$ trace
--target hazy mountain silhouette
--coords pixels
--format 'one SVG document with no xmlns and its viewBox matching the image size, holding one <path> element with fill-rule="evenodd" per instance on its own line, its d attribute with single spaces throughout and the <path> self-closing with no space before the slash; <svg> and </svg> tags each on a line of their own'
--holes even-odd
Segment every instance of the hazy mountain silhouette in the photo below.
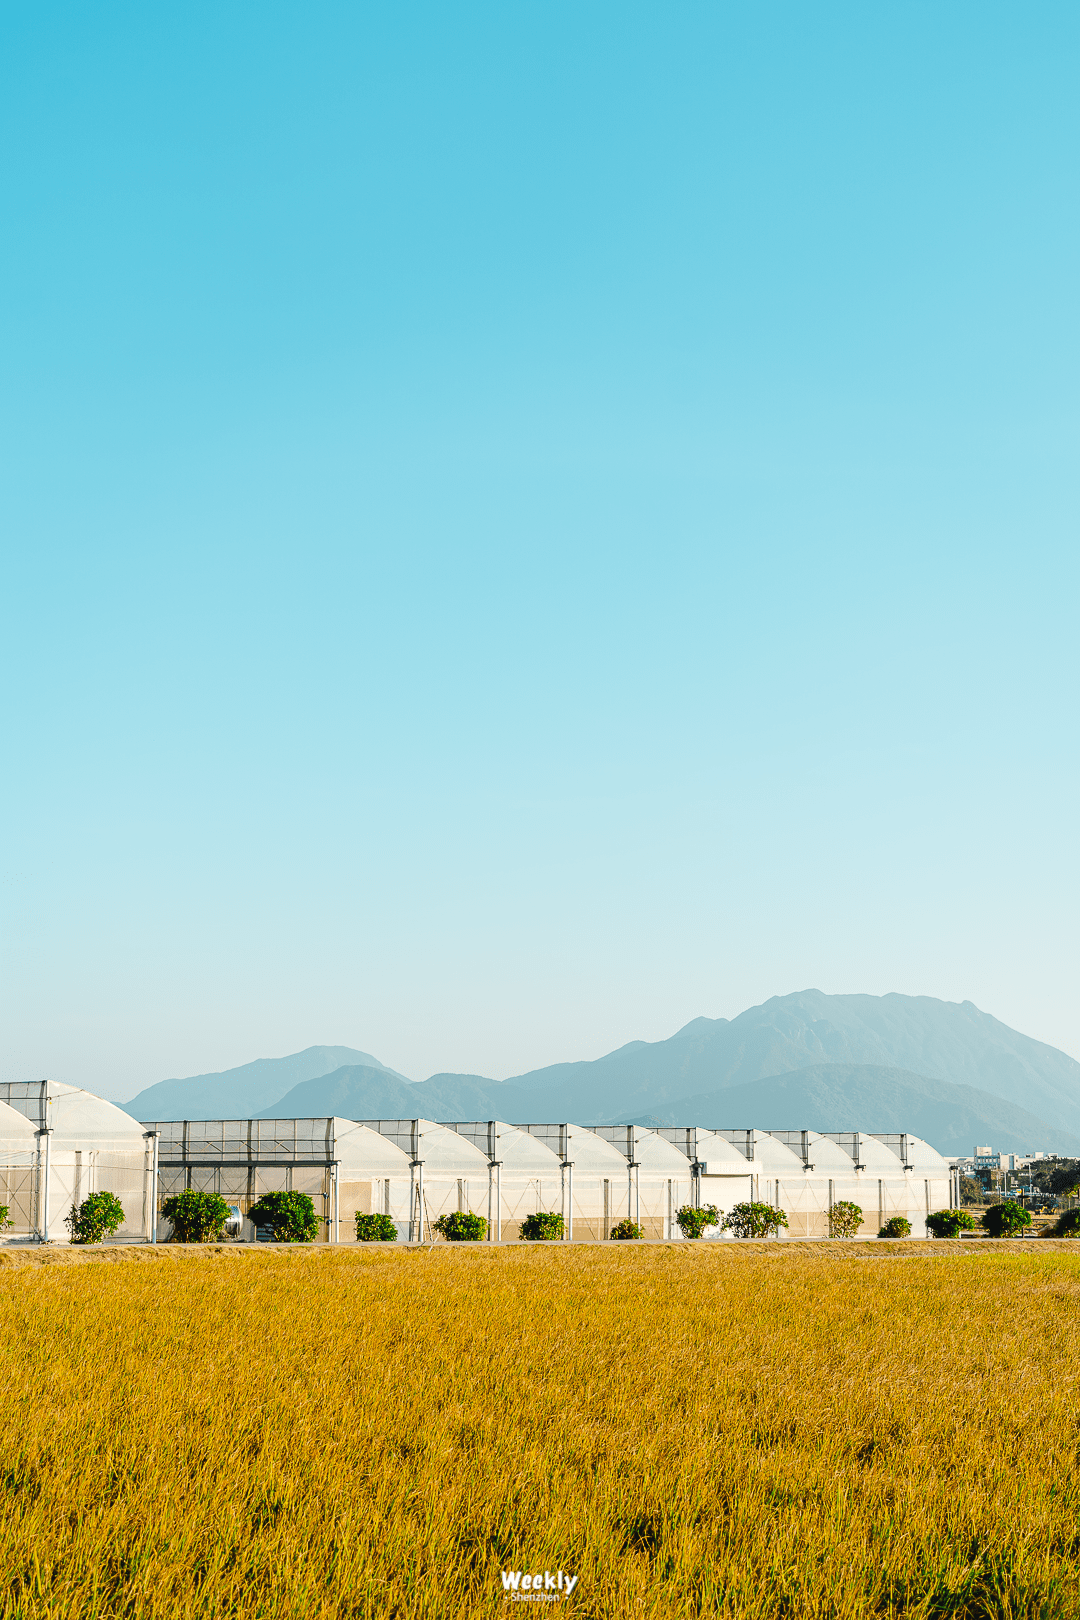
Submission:
<svg viewBox="0 0 1080 1620">
<path fill-rule="evenodd" d="M 822 1065 L 685 1098 L 658 1114 L 627 1121 L 643 1125 L 698 1125 L 710 1128 L 810 1129 L 829 1131 L 859 1129 L 870 1133 L 908 1131 L 925 1139 L 948 1156 L 970 1156 L 977 1141 L 1007 1152 L 1044 1150 L 1068 1156 L 1080 1152 L 1080 1137 L 1056 1128 L 1021 1108 L 968 1085 L 957 1085 L 902 1070 L 868 1065 Z"/>
<path fill-rule="evenodd" d="M 821 1065 L 853 1065 L 895 1069 L 978 1089 L 1028 1111 L 1053 1128 L 1080 1134 L 1080 1063 L 1060 1051 L 1011 1029 L 969 1003 L 947 1003 L 928 997 L 843 995 L 834 997 L 812 990 L 769 1000 L 731 1020 L 698 1018 L 664 1042 L 633 1042 L 595 1061 L 560 1064 L 515 1077 L 505 1084 L 535 1092 L 547 1118 L 577 1118 L 583 1123 L 666 1113 L 681 1099 Z"/>
<path fill-rule="evenodd" d="M 299 1053 L 279 1058 L 257 1060 L 232 1070 L 180 1079 L 167 1079 L 147 1088 L 121 1107 L 136 1118 L 144 1121 L 192 1118 L 248 1118 L 256 1115 L 275 1099 L 282 1096 L 299 1082 L 333 1071 L 347 1064 L 362 1064 L 402 1079 L 371 1055 L 343 1046 L 313 1046 Z"/>
<path fill-rule="evenodd" d="M 634 1041 L 596 1060 L 554 1065 L 499 1082 L 474 1075 L 438 1074 L 414 1084 L 369 1055 L 342 1047 L 314 1047 L 288 1058 L 263 1060 L 224 1073 L 160 1082 L 124 1106 L 141 1120 L 193 1117 L 350 1117 L 498 1118 L 513 1121 L 569 1120 L 584 1124 L 677 1116 L 676 1123 L 733 1123 L 732 1111 L 746 1114 L 752 1099 L 738 1094 L 766 1079 L 788 1087 L 782 1092 L 757 1094 L 755 1109 L 784 1101 L 783 1128 L 873 1129 L 869 1119 L 888 1119 L 880 1128 L 909 1129 L 951 1152 L 968 1151 L 978 1136 L 1008 1150 L 1043 1146 L 1073 1153 L 1080 1130 L 1080 1063 L 1050 1046 L 1020 1034 L 972 1005 L 909 996 L 831 996 L 812 990 L 772 999 L 729 1020 L 698 1018 L 661 1043 Z M 734 1123 L 768 1128 L 764 1118 L 747 1115 Z M 698 1116 L 683 1116 L 691 1104 Z"/>
<path fill-rule="evenodd" d="M 350 1119 L 421 1118 L 440 1120 L 485 1119 L 493 1117 L 494 1103 L 522 1107 L 535 1095 L 480 1077 L 443 1074 L 419 1083 L 406 1082 L 387 1071 L 364 1066 L 349 1066 L 294 1086 L 282 1099 L 262 1110 L 259 1117 L 316 1117 L 334 1115 Z"/>
</svg>

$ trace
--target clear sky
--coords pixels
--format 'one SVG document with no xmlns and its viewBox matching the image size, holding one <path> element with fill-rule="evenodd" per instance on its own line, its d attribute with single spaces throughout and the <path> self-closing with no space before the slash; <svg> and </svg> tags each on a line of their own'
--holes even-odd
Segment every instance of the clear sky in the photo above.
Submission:
<svg viewBox="0 0 1080 1620">
<path fill-rule="evenodd" d="M 1074 4 L 922 3 L 391 3 L 19 0 L 0 11 L 2 522 L 2 1075 L 68 1078 L 121 1098 L 156 1080 L 333 1042 L 363 1047 L 416 1079 L 441 1069 L 502 1075 L 648 1038 L 800 988 L 963 998 L 1080 1057 L 1077 824 L 1080 13 Z"/>
</svg>

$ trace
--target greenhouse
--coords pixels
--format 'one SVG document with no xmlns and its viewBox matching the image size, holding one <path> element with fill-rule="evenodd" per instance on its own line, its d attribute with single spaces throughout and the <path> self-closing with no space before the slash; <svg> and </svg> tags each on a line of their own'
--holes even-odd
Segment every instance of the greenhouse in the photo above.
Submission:
<svg viewBox="0 0 1080 1620">
<path fill-rule="evenodd" d="M 488 1241 L 517 1240 L 525 1217 L 540 1211 L 566 1213 L 566 1171 L 558 1155 L 541 1139 L 518 1127 L 500 1121 L 448 1122 L 445 1128 L 466 1138 L 486 1156 L 489 1166 L 489 1199 L 483 1213 L 488 1223 Z"/>
<path fill-rule="evenodd" d="M 14 1236 L 25 1239 L 37 1233 L 36 1193 L 39 1174 L 39 1147 L 37 1133 L 33 1123 L 6 1103 L 0 1103 L 0 1205 L 7 1206 Z"/>
<path fill-rule="evenodd" d="M 633 1126 L 602 1126 L 590 1128 L 617 1149 L 625 1159 L 627 1176 L 627 1203 L 625 1212 L 641 1229 L 645 1238 L 668 1239 L 681 1237 L 676 1218 L 680 1206 L 694 1201 L 694 1172 L 691 1160 L 664 1132 Z M 617 1221 L 623 1212 L 601 1211 L 604 1221 L 603 1236 L 609 1236 L 613 1217 Z"/>
<path fill-rule="evenodd" d="M 125 1111 L 81 1088 L 54 1081 L 0 1083 L 0 1187 L 0 1203 L 8 1204 L 14 1240 L 67 1241 L 67 1219 L 72 1209 L 93 1193 L 109 1190 L 124 1206 L 124 1222 L 112 1242 L 148 1241 L 152 1236 L 155 1201 L 155 1157 L 153 1137 Z"/>
<path fill-rule="evenodd" d="M 952 1188 L 949 1163 L 915 1136 L 879 1137 L 866 1134 L 620 1126 L 583 1127 L 569 1123 L 323 1119 L 160 1123 L 162 1196 L 185 1185 L 220 1191 L 244 1216 L 261 1191 L 291 1188 L 310 1192 L 329 1241 L 355 1241 L 354 1213 L 390 1214 L 401 1240 L 433 1241 L 438 1216 L 464 1210 L 485 1218 L 489 1243 L 518 1239 L 525 1217 L 538 1211 L 561 1212 L 567 1240 L 603 1240 L 628 1216 L 652 1239 L 680 1239 L 676 1211 L 684 1204 L 714 1205 L 722 1215 L 751 1199 L 783 1209 L 789 1221 L 782 1238 L 825 1238 L 835 1202 L 851 1201 L 863 1209 L 862 1235 L 873 1234 L 891 1215 L 904 1214 L 922 1237 L 926 1212 L 948 1205 Z M 245 1219 L 242 1236 L 254 1238 L 254 1228 Z M 726 1236 L 718 1226 L 708 1236 Z"/>
<path fill-rule="evenodd" d="M 593 1129 L 566 1123 L 531 1123 L 519 1125 L 519 1129 L 545 1144 L 562 1166 L 562 1198 L 557 1206 L 564 1215 L 564 1234 L 567 1240 L 602 1239 L 609 1237 L 613 1226 L 626 1217 L 634 1218 L 634 1174 L 625 1155 Z"/>
<path fill-rule="evenodd" d="M 876 1135 L 876 1140 L 894 1153 L 899 1158 L 906 1181 L 906 1208 L 902 1211 L 911 1222 L 913 1234 L 923 1235 L 925 1216 L 938 1209 L 952 1207 L 954 1196 L 959 1203 L 959 1174 L 942 1155 L 924 1140 L 908 1133 Z"/>
<path fill-rule="evenodd" d="M 925 1215 L 930 1209 L 943 1207 L 951 1202 L 949 1166 L 945 1165 L 943 1185 L 934 1185 L 931 1203 L 927 1203 L 927 1190 L 913 1175 L 913 1166 L 906 1168 L 903 1157 L 889 1145 L 890 1139 L 898 1144 L 915 1138 L 884 1138 L 864 1133 L 821 1133 L 831 1141 L 841 1146 L 850 1159 L 856 1172 L 858 1192 L 848 1195 L 864 1209 L 863 1234 L 877 1232 L 889 1220 L 898 1216 L 908 1219 L 917 1235 L 922 1234 Z"/>
<path fill-rule="evenodd" d="M 748 1202 L 755 1196 L 753 1176 L 745 1154 L 722 1134 L 698 1127 L 677 1129 L 661 1129 L 658 1134 L 673 1142 L 687 1158 L 693 1177 L 688 1198 L 683 1201 L 696 1206 L 715 1206 L 720 1216 L 729 1213 L 736 1204 Z M 711 1237 L 721 1235 L 718 1228 L 708 1228 L 705 1234 Z M 754 1133 L 733 1133 L 744 1138 Z M 670 1235 L 679 1236 L 677 1229 Z"/>
<path fill-rule="evenodd" d="M 785 1211 L 787 1238 L 824 1238 L 836 1203 L 856 1203 L 863 1211 L 861 1235 L 871 1235 L 896 1214 L 910 1220 L 914 1236 L 925 1236 L 925 1215 L 953 1204 L 957 1188 L 955 1167 L 923 1140 L 908 1133 L 889 1134 L 617 1125 L 587 1127 L 565 1122 L 300 1119 L 197 1120 L 137 1123 L 126 1112 L 80 1088 L 53 1082 L 0 1084 L 0 1201 L 10 1208 L 10 1241 L 65 1241 L 69 1211 L 92 1192 L 111 1191 L 123 1204 L 125 1219 L 115 1241 L 151 1241 L 171 1235 L 160 1209 L 169 1195 L 189 1188 L 219 1194 L 235 1212 L 233 1235 L 249 1241 L 257 1236 L 249 1211 L 264 1192 L 294 1190 L 312 1197 L 325 1242 L 356 1242 L 355 1214 L 387 1214 L 401 1240 L 435 1241 L 438 1217 L 464 1211 L 484 1217 L 489 1243 L 518 1239 L 525 1217 L 540 1211 L 561 1213 L 566 1240 L 604 1240 L 628 1217 L 651 1239 L 680 1239 L 676 1215 L 682 1205 L 714 1205 L 722 1215 L 752 1199 Z"/>
<path fill-rule="evenodd" d="M 369 1120 L 358 1122 L 397 1146 L 406 1155 L 410 1178 L 408 1205 L 408 1235 L 414 1242 L 434 1238 L 433 1224 L 443 1215 L 458 1212 L 476 1214 L 488 1220 L 493 1172 L 490 1156 L 470 1138 L 467 1127 L 458 1129 L 424 1119 L 405 1120 Z"/>
<path fill-rule="evenodd" d="M 160 1199 L 188 1189 L 213 1193 L 223 1198 L 240 1218 L 240 1236 L 250 1242 L 257 1234 L 248 1212 L 264 1192 L 300 1191 L 311 1198 L 326 1241 L 355 1241 L 355 1213 L 384 1213 L 391 1216 L 401 1237 L 409 1236 L 411 1172 L 408 1155 L 391 1139 L 353 1121 L 330 1117 L 313 1119 L 184 1121 L 160 1122 L 148 1127 L 158 1133 Z M 160 1237 L 170 1236 L 169 1222 L 161 1220 Z"/>
</svg>

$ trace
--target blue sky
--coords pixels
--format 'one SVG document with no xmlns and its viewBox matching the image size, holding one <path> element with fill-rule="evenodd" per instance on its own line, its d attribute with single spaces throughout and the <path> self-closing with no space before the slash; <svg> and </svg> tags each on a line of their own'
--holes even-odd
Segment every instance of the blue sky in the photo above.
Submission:
<svg viewBox="0 0 1080 1620">
<path fill-rule="evenodd" d="M 964 998 L 1077 1056 L 1077 339 L 1080 16 L 1066 4 L 729 4 L 85 5 L 8 5 L 0 19 L 2 421 L 3 1073 L 76 1079 L 119 1098 L 154 1080 L 331 1042 L 361 1046 L 418 1079 L 437 1069 L 503 1075 L 645 1039 L 806 986 Z"/>
</svg>

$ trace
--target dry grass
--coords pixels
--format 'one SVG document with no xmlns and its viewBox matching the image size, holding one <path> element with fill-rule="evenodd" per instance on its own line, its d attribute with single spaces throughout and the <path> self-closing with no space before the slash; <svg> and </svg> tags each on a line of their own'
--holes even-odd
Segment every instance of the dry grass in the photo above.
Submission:
<svg viewBox="0 0 1080 1620">
<path fill-rule="evenodd" d="M 7 1620 L 89 1620 L 93 1617 L 453 1617 L 515 1612 L 503 1599 L 500 1569 L 564 1569 L 581 1577 L 569 1607 L 581 1616 L 977 1616 L 995 1620 L 1080 1618 L 1080 1424 L 1076 1357 L 1080 1256 L 1046 1244 L 1007 1252 L 966 1252 L 944 1246 L 563 1248 L 394 1252 L 147 1251 L 25 1260 L 0 1255 L 3 1421 L 0 1449 L 0 1614 Z"/>
</svg>

